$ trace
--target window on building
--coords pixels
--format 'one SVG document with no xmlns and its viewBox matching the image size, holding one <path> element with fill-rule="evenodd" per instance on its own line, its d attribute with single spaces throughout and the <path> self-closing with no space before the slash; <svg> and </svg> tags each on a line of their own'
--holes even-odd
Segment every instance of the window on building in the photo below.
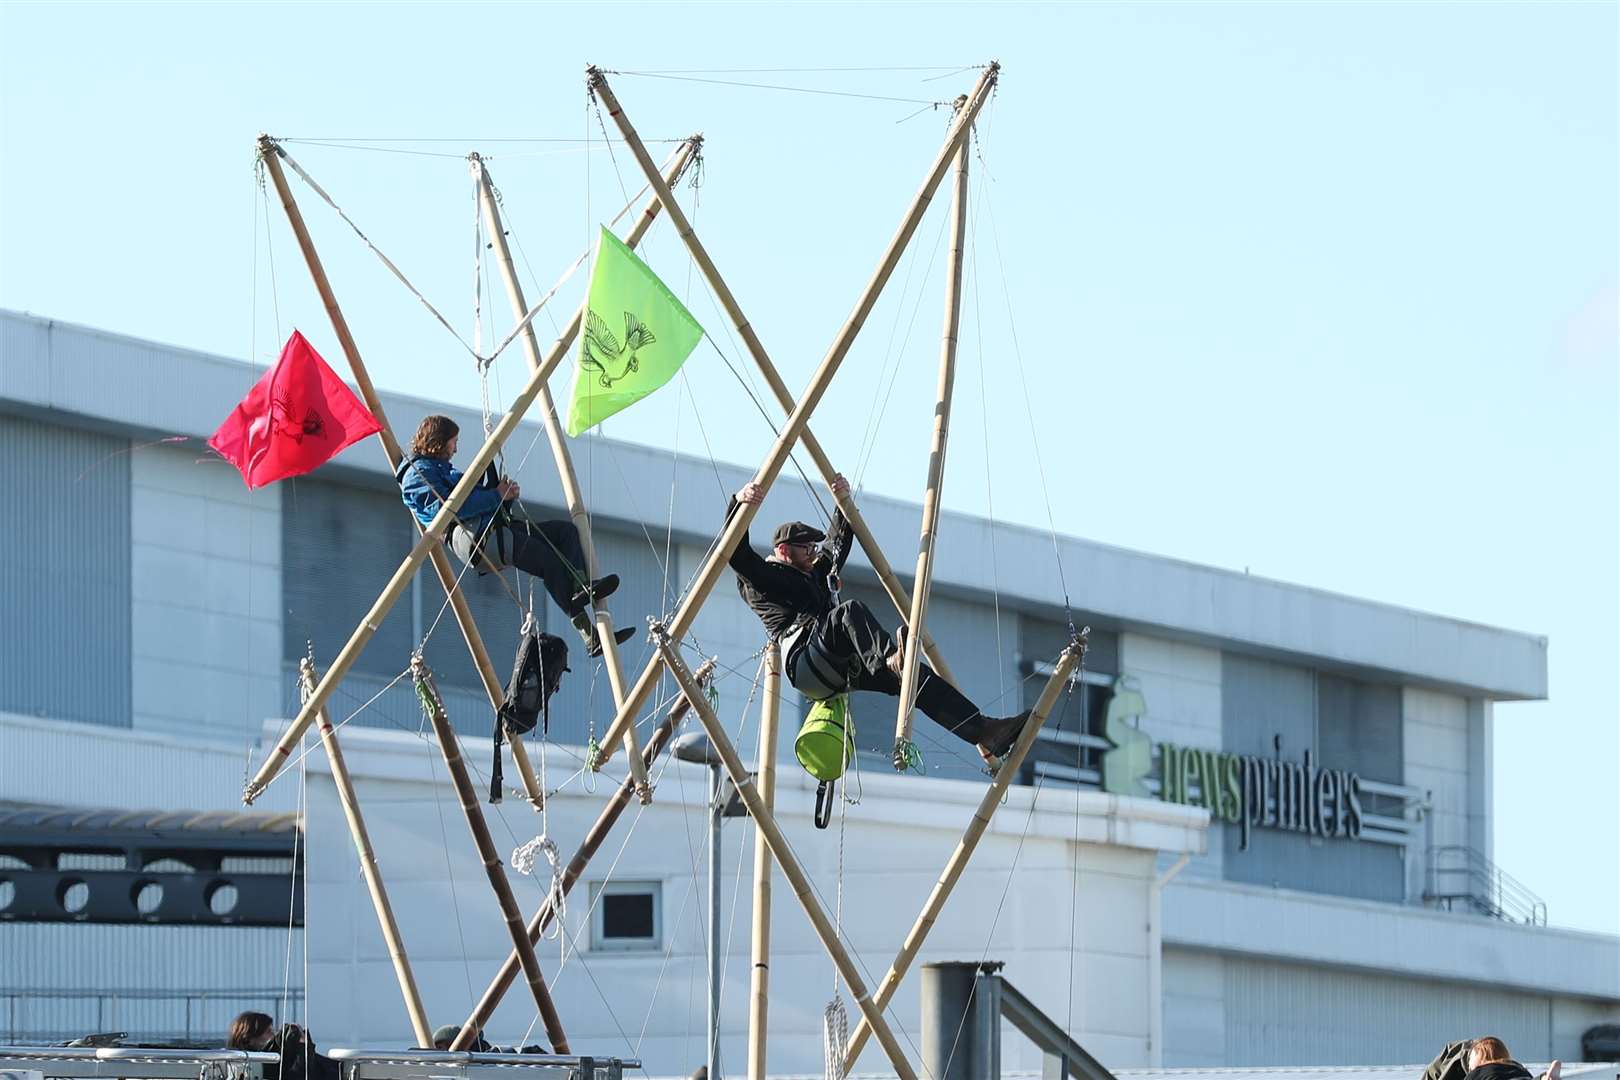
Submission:
<svg viewBox="0 0 1620 1080">
<path fill-rule="evenodd" d="M 658 950 L 662 942 L 661 885 L 657 882 L 600 882 L 592 885 L 593 907 L 592 911 L 591 944 L 594 950 Z"/>
</svg>

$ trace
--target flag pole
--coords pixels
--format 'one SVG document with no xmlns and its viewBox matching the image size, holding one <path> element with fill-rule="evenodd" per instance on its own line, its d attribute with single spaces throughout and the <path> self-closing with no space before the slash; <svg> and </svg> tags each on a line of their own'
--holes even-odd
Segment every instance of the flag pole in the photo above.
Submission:
<svg viewBox="0 0 1620 1080">
<path fill-rule="evenodd" d="M 760 826 L 756 823 L 753 875 L 752 962 L 748 1054 L 748 1080 L 766 1080 L 768 1015 L 772 866 L 768 844 Z M 782 659 L 780 646 L 774 639 L 766 647 L 758 754 L 756 764 L 760 800 L 768 812 L 774 813 L 777 738 L 782 679 Z"/>
<path fill-rule="evenodd" d="M 402 460 L 402 451 L 333 290 L 280 163 L 286 152 L 268 135 L 259 136 L 259 154 L 266 167 L 365 404 L 381 427 L 378 436 L 393 475 Z M 428 552 L 438 578 L 448 597 L 453 612 L 491 705 L 497 713 L 504 699 L 504 691 L 453 568 L 442 544 L 434 544 Z M 521 739 L 510 739 L 513 756 L 529 803 L 537 809 L 543 797 Z M 411 519 L 419 534 L 423 527 L 412 513 Z"/>
<path fill-rule="evenodd" d="M 595 581 L 600 572 L 591 525 L 567 443 L 549 389 L 543 386 L 536 399 L 557 467 L 569 516 L 577 531 L 586 563 L 586 581 Z M 513 261 L 487 166 L 476 153 L 470 157 L 488 233 L 515 317 L 522 319 L 529 309 Z M 614 621 L 606 605 L 592 604 L 594 621 L 615 705 L 622 705 L 625 695 L 624 679 L 614 634 Z M 641 803 L 651 802 L 651 791 L 643 765 L 635 725 L 627 729 L 630 769 Z M 668 168 L 667 183 L 674 184 L 699 151 L 701 136 L 691 137 L 678 149 Z M 655 195 L 624 241 L 632 250 L 648 232 L 661 206 Z M 531 370 L 538 368 L 543 355 L 531 321 L 522 328 L 523 345 Z"/>
<path fill-rule="evenodd" d="M 673 195 L 671 184 L 662 183 L 652 158 L 604 78 L 594 86 L 660 201 L 666 206 L 669 218 L 743 341 L 755 363 L 785 413 L 793 413 L 794 399 L 744 312 Z M 834 497 L 895 608 L 903 617 L 909 612 L 913 603 L 855 502 L 852 491 Z M 807 425 L 800 434 L 802 443 L 831 490 L 837 470 Z M 949 681 L 955 681 L 939 649 L 923 628 L 917 633 L 934 669 Z"/>
<path fill-rule="evenodd" d="M 625 810 L 634 791 L 634 777 L 627 777 L 608 802 L 563 871 L 559 886 L 563 896 L 567 896 Z M 520 957 L 514 948 L 482 996 L 449 1049 L 468 1050 L 478 1033 L 488 1022 L 520 970 Z M 668 743 L 675 729 L 687 715 L 690 705 L 686 698 L 680 697 L 652 733 L 642 755 L 644 768 L 650 769 Z M 527 925 L 527 934 L 531 943 L 538 944 L 542 934 L 555 918 L 554 896 L 549 893 Z M 716 663 L 709 659 L 693 675 L 700 685 L 707 686 Z"/>
<path fill-rule="evenodd" d="M 427 557 L 441 541 L 460 507 L 481 481 L 483 473 L 518 426 L 537 393 L 565 354 L 579 330 L 583 308 L 577 310 L 539 368 L 532 375 L 472 460 L 462 479 L 445 499 L 437 513 L 337 655 L 332 664 L 244 791 L 244 803 L 252 804 L 279 771 L 329 696 L 350 670 Z"/>
<path fill-rule="evenodd" d="M 696 711 L 710 741 L 773 856 L 793 890 L 811 924 L 901 1080 L 916 1080 L 916 1075 L 889 1026 L 867 992 L 858 969 L 843 944 L 838 931 L 815 896 L 813 886 L 792 851 L 789 842 L 762 799 L 726 733 L 662 624 L 655 623 L 650 633 L 664 663 Z"/>
<path fill-rule="evenodd" d="M 953 392 L 959 334 L 968 206 L 968 180 L 970 144 L 965 141 L 957 155 L 951 214 L 951 244 L 949 253 L 945 309 L 934 420 L 913 591 L 907 624 L 911 632 L 906 635 L 892 759 L 898 772 L 908 768 L 914 707 L 919 683 L 919 651 L 930 595 Z"/>
<path fill-rule="evenodd" d="M 432 1047 L 432 1031 L 380 873 L 376 858 L 341 747 L 327 713 L 323 708 L 318 715 L 319 732 L 331 769 L 338 797 L 360 861 L 360 867 L 395 973 L 417 1044 L 423 1048 Z M 300 689 L 305 696 L 315 688 L 314 663 L 307 657 L 300 664 Z"/>
<path fill-rule="evenodd" d="M 458 797 L 465 818 L 537 1006 L 555 1054 L 569 1054 L 567 1038 L 523 922 L 498 852 L 479 804 L 478 793 L 472 781 L 430 670 L 419 654 L 412 658 L 412 674 Z"/>
<path fill-rule="evenodd" d="M 879 984 L 873 1000 L 878 1010 L 885 1009 L 921 948 L 989 825 L 1007 790 L 1021 767 L 1071 674 L 1083 658 L 1086 648 L 1086 630 L 1061 653 L 1028 721 L 980 801 L 962 839 L 952 853 L 890 968 Z M 843 1074 L 848 1075 L 872 1031 L 863 1017 L 850 1036 L 843 1065 Z"/>
<path fill-rule="evenodd" d="M 996 84 L 999 65 L 993 63 L 983 72 L 965 107 L 960 110 L 922 184 L 907 209 L 878 266 L 772 446 L 753 481 L 768 489 L 776 478 L 889 279 L 960 145 L 966 140 L 972 123 Z M 743 503 L 731 517 L 669 624 L 669 633 L 678 640 L 686 635 L 697 613 L 719 580 L 729 557 L 746 532 L 759 508 Z M 661 655 L 651 658 L 601 741 L 602 759 L 609 758 L 657 680 L 662 663 Z M 594 66 L 588 69 L 590 86 L 617 112 L 617 102 L 606 91 L 605 76 Z M 675 205 L 672 197 L 665 209 Z"/>
</svg>

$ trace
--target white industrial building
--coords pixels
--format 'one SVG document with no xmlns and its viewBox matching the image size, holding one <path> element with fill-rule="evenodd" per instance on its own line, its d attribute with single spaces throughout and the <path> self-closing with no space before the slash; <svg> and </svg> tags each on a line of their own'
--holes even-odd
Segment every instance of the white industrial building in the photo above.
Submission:
<svg viewBox="0 0 1620 1080">
<path fill-rule="evenodd" d="M 1093 627 L 1086 665 L 924 949 L 923 960 L 1003 960 L 1007 978 L 1110 1068 L 1419 1062 L 1450 1040 L 1494 1032 L 1523 1060 L 1579 1059 L 1582 1032 L 1620 1017 L 1620 938 L 1548 928 L 1544 907 L 1490 864 L 1493 703 L 1546 696 L 1546 639 L 1063 537 L 1058 544 L 1080 623 Z M 375 445 L 362 442 L 316 474 L 252 493 L 201 444 L 258 374 L 247 364 L 29 316 L 0 312 L 0 428 L 10 505 L 27 507 L 26 543 L 8 545 L 0 572 L 0 807 L 35 829 L 76 827 L 91 851 L 100 818 L 41 815 L 37 806 L 197 812 L 239 809 L 243 777 L 297 706 L 293 675 L 306 649 L 329 661 L 415 536 Z M 283 904 L 287 925 L 96 922 L 97 873 L 137 869 L 111 850 L 45 868 L 0 848 L 0 1042 L 100 1028 L 207 1038 L 241 1007 L 305 1016 L 322 1046 L 409 1045 L 412 1035 L 319 750 L 280 777 L 255 814 L 306 813 L 285 857 L 258 865 L 290 893 L 304 865 L 302 905 Z M 653 804 L 629 812 L 569 900 L 565 942 L 545 941 L 539 952 L 576 1051 L 641 1058 L 652 1074 L 686 1074 L 704 1058 L 704 770 L 663 762 Z M 433 1023 L 459 1022 L 507 952 L 507 941 L 408 681 L 391 684 L 438 616 L 443 594 L 427 574 L 386 621 L 334 703 L 345 749 Z M 791 760 L 798 702 L 785 709 L 778 810 L 830 910 L 843 864 L 842 927 L 874 983 L 882 975 L 984 788 L 971 756 L 919 718 L 928 777 L 894 775 L 879 752 L 865 757 L 843 831 L 811 827 L 812 782 Z M 947 514 L 928 625 L 970 695 L 1009 713 L 1029 703 L 1068 635 L 1046 534 Z M 603 564 L 625 578 L 611 605 L 621 626 L 667 611 L 718 529 L 722 510 L 710 464 L 598 439 L 592 507 Z M 820 1073 L 822 1010 L 834 989 L 833 970 L 785 887 L 776 888 L 773 917 L 771 1071 Z M 576 649 L 544 756 L 553 798 L 545 824 L 566 858 L 622 774 L 622 753 L 592 785 L 578 774 L 582 744 L 612 716 L 605 680 Z M 745 751 L 755 746 L 760 625 L 725 582 L 701 614 L 689 640 L 722 662 L 719 711 Z M 741 1064 L 746 1036 L 752 825 L 738 817 L 725 830 L 723 1057 Z M 475 767 L 488 768 L 491 716 L 452 623 L 443 621 L 426 650 Z M 499 664 L 514 640 L 518 613 L 492 580 L 468 580 L 475 613 Z M 891 554 L 913 550 L 918 507 L 865 496 L 861 508 Z M 541 1038 L 520 981 L 487 1030 L 497 1043 Z M 537 513 L 562 505 L 548 455 L 534 454 L 517 477 Z M 488 808 L 498 842 L 516 847 L 543 827 L 523 801 Z M 54 892 L 62 911 L 25 914 L 25 871 L 81 874 Z M 478 430 L 468 411 L 385 393 L 397 429 L 439 410 Z M 1101 758 L 1129 738 L 1146 768 L 1103 791 Z M 915 1041 L 920 1008 L 914 980 L 895 997 L 891 1022 Z M 761 521 L 813 514 L 802 492 L 782 484 Z M 845 590 L 888 610 L 856 548 Z M 858 702 L 876 734 L 862 748 L 887 747 L 893 706 Z M 626 924 L 603 918 L 602 894 L 637 897 Z M 1116 694 L 1133 700 L 1127 734 L 1104 726 Z M 1007 1037 L 1008 1068 L 1039 1068 L 1039 1055 Z M 544 883 L 519 877 L 520 901 L 538 903 Z M 226 847 L 256 816 L 209 833 Z M 861 1070 L 887 1067 L 869 1046 Z M 721 469 L 733 489 L 749 474 Z"/>
</svg>

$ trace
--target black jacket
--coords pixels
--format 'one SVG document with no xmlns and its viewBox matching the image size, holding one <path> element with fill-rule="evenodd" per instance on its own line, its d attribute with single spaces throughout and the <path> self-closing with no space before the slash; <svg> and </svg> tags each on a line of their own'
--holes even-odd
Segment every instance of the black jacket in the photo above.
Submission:
<svg viewBox="0 0 1620 1080">
<path fill-rule="evenodd" d="M 852 532 L 841 511 L 836 511 L 826 540 L 820 547 L 811 572 L 801 571 L 789 565 L 765 559 L 752 549 L 746 531 L 729 557 L 729 565 L 736 574 L 739 593 L 751 609 L 760 617 L 772 639 L 777 640 L 801 621 L 818 618 L 833 607 L 832 578 L 841 572 L 850 552 Z M 733 497 L 728 505 L 726 517 L 728 522 L 741 505 Z"/>
<path fill-rule="evenodd" d="M 1484 1064 L 1467 1072 L 1465 1080 L 1532 1080 L 1531 1073 L 1516 1061 L 1504 1061 Z"/>
</svg>

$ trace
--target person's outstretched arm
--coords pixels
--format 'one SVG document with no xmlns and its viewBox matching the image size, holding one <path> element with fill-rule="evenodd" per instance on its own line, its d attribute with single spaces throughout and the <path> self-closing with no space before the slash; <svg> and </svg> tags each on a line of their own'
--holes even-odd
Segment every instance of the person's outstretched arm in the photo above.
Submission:
<svg viewBox="0 0 1620 1080">
<path fill-rule="evenodd" d="M 757 587 L 768 570 L 768 562 L 752 548 L 746 529 L 728 558 L 728 565 L 740 576 Z M 763 502 L 764 492 L 760 485 L 750 482 L 732 496 L 727 506 L 726 519 L 728 523 L 744 504 L 758 506 Z"/>
</svg>

